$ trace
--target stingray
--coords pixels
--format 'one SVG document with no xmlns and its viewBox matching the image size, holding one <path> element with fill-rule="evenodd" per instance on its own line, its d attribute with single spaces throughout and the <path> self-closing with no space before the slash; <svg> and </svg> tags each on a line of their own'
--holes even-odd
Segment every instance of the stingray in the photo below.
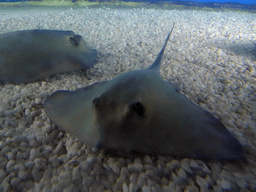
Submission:
<svg viewBox="0 0 256 192">
<path fill-rule="evenodd" d="M 79 35 L 77 35 L 72 31 L 44 30 L 37 29 L 33 30 L 26 30 L 13 32 L 0 35 L 0 83 L 3 84 L 11 83 L 16 84 L 25 83 L 46 78 L 57 73 L 61 73 L 73 70 L 85 70 L 92 67 L 96 61 L 96 55 L 97 51 L 89 48 L 83 38 Z"/>
<path fill-rule="evenodd" d="M 127 152 L 139 152 L 157 155 L 158 154 L 209 160 L 236 160 L 244 158 L 244 152 L 242 147 L 238 140 L 231 134 L 219 120 L 206 111 L 191 102 L 184 96 L 177 92 L 172 84 L 162 79 L 159 71 L 164 50 L 173 29 L 172 28 L 161 51 L 153 64 L 146 69 L 136 70 L 122 74 L 110 81 L 100 82 L 84 88 L 73 91 L 60 90 L 55 92 L 44 101 L 44 110 L 51 121 L 57 125 L 60 129 L 70 133 L 87 145 L 114 150 L 123 150 Z"/>
</svg>

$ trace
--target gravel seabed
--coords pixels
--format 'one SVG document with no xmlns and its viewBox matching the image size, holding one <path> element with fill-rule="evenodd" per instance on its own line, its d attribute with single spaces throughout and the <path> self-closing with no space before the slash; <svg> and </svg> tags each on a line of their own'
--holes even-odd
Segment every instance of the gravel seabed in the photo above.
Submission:
<svg viewBox="0 0 256 192">
<path fill-rule="evenodd" d="M 255 54 L 256 32 L 256 15 L 243 13 L 164 10 L 138 9 L 123 10 L 101 9 L 86 9 L 74 10 L 70 9 L 62 12 L 50 12 L 24 16 L 17 16 L 0 18 L 0 33 L 37 28 L 64 30 L 72 30 L 83 36 L 90 46 L 98 50 L 99 59 L 95 67 L 85 72 L 72 72 L 53 76 L 45 80 L 27 84 L 16 85 L 8 84 L 0 87 L 0 191 L 92 191 L 122 191 L 126 192 L 141 191 L 145 192 L 154 191 L 184 191 L 188 192 L 201 191 L 256 191 L 256 61 Z M 147 67 L 153 62 L 162 47 L 166 37 L 172 26 L 173 22 L 177 22 L 175 28 L 166 48 L 165 55 L 162 65 L 161 72 L 163 78 L 178 85 L 181 93 L 185 95 L 188 99 L 210 112 L 224 123 L 227 128 L 243 145 L 246 153 L 246 161 L 231 162 L 205 161 L 189 159 L 176 159 L 170 156 L 161 156 L 155 157 L 147 155 L 133 159 L 107 156 L 102 152 L 91 146 L 86 146 L 70 134 L 59 131 L 57 127 L 50 122 L 44 111 L 42 103 L 53 92 L 60 89 L 73 90 L 101 81 L 110 80 L 124 72 Z"/>
</svg>

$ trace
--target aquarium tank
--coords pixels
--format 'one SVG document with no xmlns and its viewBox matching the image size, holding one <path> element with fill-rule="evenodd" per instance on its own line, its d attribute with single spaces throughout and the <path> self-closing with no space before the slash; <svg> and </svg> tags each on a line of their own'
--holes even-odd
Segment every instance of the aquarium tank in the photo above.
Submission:
<svg viewBox="0 0 256 192">
<path fill-rule="evenodd" d="M 92 192 L 158 192 L 241 191 L 256 191 L 256 0 L 100 0 L 0 0 L 0 192 L 18 191 L 35 192 L 39 191 Z"/>
</svg>

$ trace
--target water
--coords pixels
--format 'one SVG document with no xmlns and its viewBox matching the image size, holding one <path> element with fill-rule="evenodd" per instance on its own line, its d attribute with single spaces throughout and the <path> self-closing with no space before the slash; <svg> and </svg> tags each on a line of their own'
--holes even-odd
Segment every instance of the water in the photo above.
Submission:
<svg viewBox="0 0 256 192">
<path fill-rule="evenodd" d="M 85 71 L 73 71 L 55 75 L 29 83 L 11 84 L 0 85 L 0 191 L 128 191 L 199 191 L 203 190 L 222 191 L 256 191 L 256 59 L 256 22 L 255 1 L 179 1 L 123 2 L 115 0 L 110 2 L 104 1 L 90 2 L 80 1 L 73 3 L 69 1 L 49 1 L 32 3 L 27 1 L 5 4 L 0 4 L 0 70 L 6 70 L 2 66 L 9 44 L 1 44 L 1 35 L 10 32 L 36 29 L 70 31 L 82 36 L 88 46 L 98 51 L 98 60 L 94 67 Z M 209 112 L 223 123 L 228 131 L 242 144 L 246 157 L 245 161 L 230 162 L 206 161 L 188 158 L 177 158 L 170 155 L 161 155 L 142 154 L 101 150 L 81 142 L 70 132 L 64 132 L 50 121 L 44 110 L 43 101 L 57 90 L 73 91 L 100 82 L 108 81 L 126 72 L 149 67 L 154 61 L 162 47 L 166 37 L 172 26 L 174 21 L 176 24 L 166 48 L 160 72 L 163 79 L 171 83 L 191 102 Z M 54 53 L 43 67 L 56 62 Z M 11 52 L 19 54 L 18 43 Z M 57 45 L 51 45 L 51 50 Z M 79 117 L 80 113 L 73 116 Z M 119 114 L 125 113 L 126 109 Z"/>
</svg>

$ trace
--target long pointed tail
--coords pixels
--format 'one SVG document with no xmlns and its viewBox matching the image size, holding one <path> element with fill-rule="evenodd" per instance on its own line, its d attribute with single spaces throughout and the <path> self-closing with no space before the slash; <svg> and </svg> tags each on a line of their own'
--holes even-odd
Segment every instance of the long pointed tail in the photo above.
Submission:
<svg viewBox="0 0 256 192">
<path fill-rule="evenodd" d="M 159 54 L 157 58 L 154 62 L 148 69 L 152 70 L 156 70 L 159 71 L 160 69 L 162 59 L 164 52 L 166 46 L 170 36 L 174 28 L 175 23 L 174 21 L 173 26 L 169 34 L 168 35 L 164 45 L 162 48 L 162 49 Z"/>
</svg>

